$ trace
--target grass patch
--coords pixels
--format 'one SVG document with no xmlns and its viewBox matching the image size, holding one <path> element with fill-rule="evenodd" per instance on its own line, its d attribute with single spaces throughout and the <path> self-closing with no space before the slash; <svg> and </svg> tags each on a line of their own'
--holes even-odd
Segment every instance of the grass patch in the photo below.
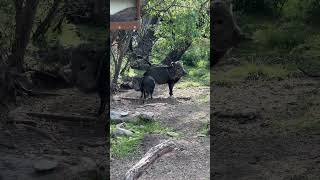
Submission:
<svg viewBox="0 0 320 180">
<path fill-rule="evenodd" d="M 143 138 L 146 134 L 165 134 L 168 132 L 172 132 L 172 129 L 163 126 L 158 122 L 144 122 L 143 120 L 133 123 L 127 123 L 127 125 L 126 129 L 130 130 L 135 133 L 130 137 L 127 137 L 121 136 L 114 138 L 111 139 L 111 156 L 121 158 L 119 157 L 123 157 L 134 154 L 138 148 Z M 113 124 L 111 126 L 111 133 L 115 131 L 117 125 Z"/>
<path fill-rule="evenodd" d="M 217 74 L 217 75 L 214 82 L 216 83 L 224 86 L 230 84 L 231 79 L 232 80 L 259 80 L 280 79 L 284 79 L 288 77 L 293 73 L 297 71 L 283 65 L 267 65 L 251 63 L 246 63 L 246 64 L 239 66 L 236 67 L 226 72 L 221 73 Z"/>
<path fill-rule="evenodd" d="M 210 74 L 209 67 L 207 67 L 207 65 L 199 63 L 198 63 L 197 67 L 191 67 L 189 66 L 185 67 L 188 74 L 184 77 L 182 78 L 180 82 L 175 85 L 175 88 L 182 89 L 188 88 L 190 87 L 209 86 L 210 84 Z"/>
<path fill-rule="evenodd" d="M 205 95 L 202 94 L 197 97 L 197 101 L 201 103 L 209 103 L 210 101 L 210 95 L 208 94 L 203 94 Z"/>
<path fill-rule="evenodd" d="M 210 123 L 209 122 L 204 124 L 203 125 L 200 130 L 200 134 L 202 135 L 209 136 L 209 131 Z"/>
</svg>

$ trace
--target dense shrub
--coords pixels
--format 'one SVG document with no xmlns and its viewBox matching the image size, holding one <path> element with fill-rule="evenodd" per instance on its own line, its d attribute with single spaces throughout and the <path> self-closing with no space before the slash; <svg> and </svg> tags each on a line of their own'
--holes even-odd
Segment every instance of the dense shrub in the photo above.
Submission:
<svg viewBox="0 0 320 180">
<path fill-rule="evenodd" d="M 299 45 L 304 43 L 306 38 L 308 34 L 306 34 L 303 26 L 302 25 L 298 25 L 294 23 L 287 23 L 289 24 L 285 24 L 280 27 L 274 26 L 268 26 L 262 29 L 257 31 L 254 35 L 254 39 L 258 42 L 269 48 L 275 49 L 290 50 Z"/>
<path fill-rule="evenodd" d="M 283 7 L 288 0 L 234 0 L 233 2 L 235 11 L 240 11 L 246 14 L 250 14 L 269 15 L 278 15 L 281 11 Z"/>
<path fill-rule="evenodd" d="M 298 20 L 307 22 L 312 23 L 319 23 L 320 9 L 320 1 L 318 0 L 289 0 L 285 6 L 284 9 L 284 16 L 292 20 Z"/>
<path fill-rule="evenodd" d="M 305 20 L 307 20 L 309 22 L 319 23 L 320 11 L 320 1 L 318 0 L 302 0 L 298 3 L 304 4 L 306 6 L 305 11 Z"/>
</svg>

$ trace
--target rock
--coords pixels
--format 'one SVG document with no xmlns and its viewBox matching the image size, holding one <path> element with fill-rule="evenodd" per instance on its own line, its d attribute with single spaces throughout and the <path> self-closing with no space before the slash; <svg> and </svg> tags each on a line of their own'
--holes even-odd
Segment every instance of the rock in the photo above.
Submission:
<svg viewBox="0 0 320 180">
<path fill-rule="evenodd" d="M 110 111 L 110 119 L 112 120 L 121 119 L 121 113 L 116 111 Z"/>
<path fill-rule="evenodd" d="M 197 137 L 206 137 L 206 135 L 204 134 L 198 134 Z"/>
<path fill-rule="evenodd" d="M 121 117 L 129 116 L 127 115 L 130 113 L 126 112 L 120 112 Z"/>
<path fill-rule="evenodd" d="M 126 122 L 134 122 L 141 119 L 146 121 L 150 121 L 154 120 L 154 113 L 150 112 L 141 112 L 135 111 L 137 112 L 132 112 L 114 111 L 110 111 L 110 117 L 111 121 L 113 121 L 117 123 Z"/>
<path fill-rule="evenodd" d="M 174 132 L 167 132 L 167 135 L 171 137 L 178 137 L 180 135 L 178 133 Z"/>
<path fill-rule="evenodd" d="M 144 112 L 140 113 L 140 115 L 138 117 L 143 120 L 148 121 L 153 121 L 154 119 L 154 113 L 150 112 Z"/>
<path fill-rule="evenodd" d="M 125 122 L 122 123 L 118 124 L 115 126 L 118 128 L 125 128 L 127 126 Z"/>
<path fill-rule="evenodd" d="M 38 172 L 48 171 L 51 170 L 55 169 L 58 165 L 58 162 L 56 160 L 42 159 L 40 160 L 39 160 L 33 163 L 33 168 Z"/>
<path fill-rule="evenodd" d="M 115 132 L 113 134 L 116 136 L 132 136 L 133 132 L 132 132 L 129 130 L 128 130 L 121 128 L 116 128 Z"/>
</svg>

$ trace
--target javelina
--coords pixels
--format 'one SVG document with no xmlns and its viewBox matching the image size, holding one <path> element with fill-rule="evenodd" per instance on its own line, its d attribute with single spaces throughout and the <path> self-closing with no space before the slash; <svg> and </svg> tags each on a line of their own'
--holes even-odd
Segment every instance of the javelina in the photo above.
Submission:
<svg viewBox="0 0 320 180">
<path fill-rule="evenodd" d="M 145 76 L 142 78 L 141 87 L 141 98 L 143 97 L 145 100 L 150 94 L 152 100 L 153 96 L 153 92 L 155 87 L 155 81 L 153 77 L 149 76 Z"/>
<path fill-rule="evenodd" d="M 148 69 L 144 74 L 144 76 L 150 76 L 154 78 L 157 84 L 165 84 L 167 83 L 169 87 L 169 95 L 172 96 L 173 94 L 173 88 L 174 84 L 178 82 L 182 76 L 186 75 L 187 74 L 184 68 L 183 69 L 183 65 L 181 62 L 177 61 L 178 62 L 172 62 L 170 66 L 153 66 Z"/>
<path fill-rule="evenodd" d="M 149 76 L 145 76 L 143 77 L 134 77 L 133 80 L 133 88 L 137 91 L 141 91 L 141 99 L 143 96 L 145 100 L 149 94 L 150 95 L 152 100 L 153 96 L 153 92 L 155 87 L 155 81 L 153 77 Z"/>
<path fill-rule="evenodd" d="M 72 77 L 71 82 L 80 90 L 85 93 L 89 93 L 98 92 L 100 99 L 100 106 L 98 112 L 99 115 L 103 113 L 105 109 L 108 99 L 107 93 L 109 88 L 107 68 L 107 54 L 106 47 L 94 45 L 95 44 L 82 44 L 77 47 L 72 51 L 71 66 Z"/>
</svg>

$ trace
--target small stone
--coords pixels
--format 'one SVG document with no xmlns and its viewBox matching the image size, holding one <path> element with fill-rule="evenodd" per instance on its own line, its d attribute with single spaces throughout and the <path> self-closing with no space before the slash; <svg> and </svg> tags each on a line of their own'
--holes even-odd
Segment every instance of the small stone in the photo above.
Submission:
<svg viewBox="0 0 320 180">
<path fill-rule="evenodd" d="M 206 135 L 204 134 L 198 134 L 197 137 L 206 137 Z"/>
<path fill-rule="evenodd" d="M 180 135 L 178 133 L 174 132 L 167 132 L 167 135 L 171 137 L 178 137 Z"/>
<path fill-rule="evenodd" d="M 151 121 L 154 120 L 154 113 L 150 112 L 142 112 L 139 116 L 140 118 L 147 121 Z"/>
<path fill-rule="evenodd" d="M 40 172 L 47 171 L 55 169 L 58 165 L 58 162 L 56 160 L 42 159 L 40 160 L 39 160 L 35 162 L 34 161 L 33 168 L 38 172 Z"/>
<path fill-rule="evenodd" d="M 122 128 L 116 128 L 115 132 L 114 133 L 115 136 L 130 136 L 134 133 L 130 131 Z"/>
<path fill-rule="evenodd" d="M 115 126 L 118 128 L 125 128 L 127 126 L 125 122 L 122 123 L 118 124 Z"/>
<path fill-rule="evenodd" d="M 129 116 L 127 115 L 130 113 L 126 112 L 120 112 L 121 117 Z"/>
</svg>

